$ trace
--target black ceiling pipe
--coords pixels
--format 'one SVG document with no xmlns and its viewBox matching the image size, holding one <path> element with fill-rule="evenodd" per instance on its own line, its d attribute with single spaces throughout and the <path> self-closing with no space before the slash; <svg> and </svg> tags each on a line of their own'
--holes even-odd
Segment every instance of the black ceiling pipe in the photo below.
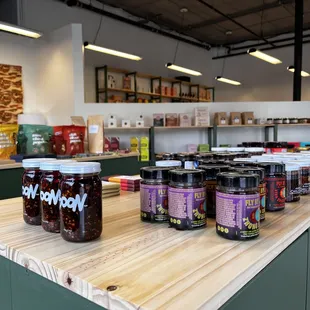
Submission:
<svg viewBox="0 0 310 310">
<path fill-rule="evenodd" d="M 77 0 L 74 0 L 74 3 L 76 3 L 75 7 L 81 8 L 113 19 L 138 27 L 145 30 L 165 36 L 194 46 L 208 50 L 210 50 L 213 45 L 206 43 L 201 42 L 201 43 L 193 41 L 177 35 L 170 33 L 164 31 L 136 21 L 120 16 L 93 6 L 89 4 L 87 4 Z M 63 3 L 68 4 L 68 0 L 57 0 Z M 71 5 L 71 0 L 70 1 L 70 5 L 71 7 L 74 5 Z"/>
<path fill-rule="evenodd" d="M 302 85 L 302 79 L 301 75 L 302 67 L 302 60 L 303 38 L 303 17 L 304 5 L 303 0 L 295 0 L 295 30 L 294 53 L 294 65 L 295 69 L 294 73 L 293 94 L 293 101 L 301 101 Z"/>
</svg>

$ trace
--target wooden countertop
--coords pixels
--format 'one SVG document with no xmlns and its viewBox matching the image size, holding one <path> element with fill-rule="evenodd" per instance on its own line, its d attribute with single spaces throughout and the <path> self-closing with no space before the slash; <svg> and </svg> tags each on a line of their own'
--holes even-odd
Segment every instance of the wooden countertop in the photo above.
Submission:
<svg viewBox="0 0 310 310">
<path fill-rule="evenodd" d="M 85 162 L 86 161 L 95 161 L 102 160 L 119 158 L 134 157 L 138 157 L 139 155 L 138 153 L 132 152 L 133 153 L 124 154 L 120 154 L 101 156 L 94 156 L 78 158 L 73 158 L 77 161 Z M 8 169 L 21 168 L 23 164 L 19 163 L 4 163 L 2 164 L 0 160 L 0 170 Z"/>
<path fill-rule="evenodd" d="M 310 198 L 302 198 L 301 202 L 288 204 L 284 211 L 267 213 L 259 238 L 247 242 L 229 241 L 216 235 L 214 220 L 208 220 L 208 228 L 195 231 L 178 231 L 168 227 L 168 224 L 159 224 L 141 223 L 139 216 L 139 193 L 122 193 L 122 195 L 104 200 L 104 224 L 102 237 L 94 242 L 80 244 L 65 242 L 59 235 L 45 232 L 39 227 L 24 224 L 22 217 L 22 203 L 21 198 L 0 201 L 0 255 L 1 255 L 90 300 L 109 309 L 174 309 L 178 310 L 186 308 L 195 309 L 202 307 L 209 310 L 216 309 L 222 305 L 304 232 L 310 225 Z M 116 286 L 117 290 L 107 292 L 108 286 Z"/>
</svg>

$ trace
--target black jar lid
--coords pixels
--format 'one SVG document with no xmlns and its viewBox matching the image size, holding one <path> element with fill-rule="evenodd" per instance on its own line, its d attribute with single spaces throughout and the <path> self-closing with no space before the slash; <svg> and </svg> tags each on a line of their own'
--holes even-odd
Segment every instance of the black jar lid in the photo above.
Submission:
<svg viewBox="0 0 310 310">
<path fill-rule="evenodd" d="M 195 154 L 193 153 L 179 153 L 177 156 L 177 160 L 184 161 L 193 161 L 195 158 Z"/>
<path fill-rule="evenodd" d="M 216 179 L 217 174 L 223 172 L 229 171 L 230 167 L 227 165 L 201 165 L 197 168 L 205 171 L 206 175 L 206 179 Z"/>
<path fill-rule="evenodd" d="M 211 159 L 213 158 L 213 154 L 211 153 L 201 153 L 196 155 L 195 154 L 195 159 L 198 160 L 206 160 Z"/>
<path fill-rule="evenodd" d="M 285 165 L 282 164 L 277 162 L 260 162 L 262 163 L 258 163 L 258 167 L 264 168 L 266 174 L 283 173 L 285 172 Z"/>
<path fill-rule="evenodd" d="M 142 179 L 162 180 L 168 180 L 169 178 L 169 171 L 172 169 L 168 167 L 161 167 L 151 166 L 149 167 L 144 167 L 140 169 L 140 175 Z"/>
<path fill-rule="evenodd" d="M 257 167 L 257 162 L 253 162 L 241 161 L 228 161 L 225 163 L 233 168 L 236 167 L 247 167 L 251 166 L 252 168 L 252 166 Z"/>
<path fill-rule="evenodd" d="M 254 174 L 258 174 L 260 177 L 260 181 L 263 181 L 265 177 L 265 172 L 264 168 L 254 167 L 234 167 L 230 169 L 233 171 L 235 171 L 239 173 Z"/>
<path fill-rule="evenodd" d="M 242 189 L 246 189 L 258 187 L 260 181 L 259 179 L 259 175 L 250 174 L 234 172 L 222 172 L 217 175 L 217 182 L 218 186 L 232 188 Z"/>
<path fill-rule="evenodd" d="M 174 159 L 174 155 L 171 153 L 166 153 L 162 154 L 162 159 L 165 160 L 170 160 Z"/>
<path fill-rule="evenodd" d="M 169 180 L 175 183 L 191 183 L 195 184 L 204 182 L 205 180 L 205 172 L 204 170 L 196 169 L 175 169 L 169 171 Z"/>
</svg>

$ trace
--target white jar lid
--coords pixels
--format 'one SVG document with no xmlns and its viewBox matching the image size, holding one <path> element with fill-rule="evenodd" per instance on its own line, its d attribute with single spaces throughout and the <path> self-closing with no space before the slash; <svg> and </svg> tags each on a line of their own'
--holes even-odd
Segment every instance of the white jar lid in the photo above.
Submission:
<svg viewBox="0 0 310 310">
<path fill-rule="evenodd" d="M 229 148 L 225 147 L 212 147 L 211 150 L 213 152 L 227 152 L 227 149 Z"/>
<path fill-rule="evenodd" d="M 300 167 L 310 167 L 310 161 L 301 161 L 297 160 L 299 161 L 295 160 L 297 161 L 291 161 L 288 163 L 298 165 Z"/>
<path fill-rule="evenodd" d="M 22 162 L 22 163 L 23 168 L 40 168 L 40 164 L 41 162 L 50 161 L 55 161 L 55 158 L 33 158 L 31 159 L 24 159 Z"/>
<path fill-rule="evenodd" d="M 296 171 L 300 170 L 300 167 L 297 165 L 289 163 L 285 163 L 285 171 Z"/>
<path fill-rule="evenodd" d="M 248 147 L 250 148 L 245 148 L 245 152 L 251 152 L 249 153 L 254 152 L 264 152 L 264 148 L 260 147 Z"/>
<path fill-rule="evenodd" d="M 74 163 L 70 163 L 61 165 L 60 170 L 61 173 L 68 174 L 87 174 L 98 173 L 101 171 L 101 167 L 100 163 L 88 162 L 78 162 Z"/>
<path fill-rule="evenodd" d="M 181 161 L 173 160 L 163 160 L 161 161 L 156 161 L 156 166 L 159 167 L 178 167 L 182 166 L 182 162 Z"/>
<path fill-rule="evenodd" d="M 40 170 L 45 171 L 59 171 L 61 166 L 62 165 L 68 163 L 73 163 L 77 161 L 73 160 L 67 159 L 69 160 L 59 160 L 49 161 L 41 162 L 40 165 Z"/>
<path fill-rule="evenodd" d="M 228 150 L 226 151 L 231 152 L 244 152 L 245 148 L 243 147 L 230 147 L 226 149 Z"/>
<path fill-rule="evenodd" d="M 240 162 L 255 162 L 255 159 L 251 158 L 236 158 L 234 159 L 233 160 L 233 161 Z"/>
</svg>

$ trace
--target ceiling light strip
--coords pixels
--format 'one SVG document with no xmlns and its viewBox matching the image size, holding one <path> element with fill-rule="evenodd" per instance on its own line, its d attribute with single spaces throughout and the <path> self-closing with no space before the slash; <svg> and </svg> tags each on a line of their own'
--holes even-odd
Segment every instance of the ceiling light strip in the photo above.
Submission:
<svg viewBox="0 0 310 310">
<path fill-rule="evenodd" d="M 310 74 L 304 71 L 301 71 L 301 76 L 304 77 L 309 77 L 310 75 Z M 294 73 L 295 71 L 295 70 L 294 66 L 290 66 L 286 68 L 288 69 L 287 70 Z"/>
<path fill-rule="evenodd" d="M 169 69 L 181 72 L 187 74 L 197 76 L 201 76 L 202 74 L 201 72 L 190 69 L 176 65 L 171 63 L 167 63 L 165 66 Z"/>
<path fill-rule="evenodd" d="M 247 51 L 248 54 L 255 57 L 267 62 L 275 65 L 277 64 L 281 64 L 282 62 L 282 61 L 278 59 L 260 51 L 254 48 L 252 48 Z"/>
<path fill-rule="evenodd" d="M 217 80 L 217 81 L 229 84 L 236 86 L 240 86 L 241 84 L 240 82 L 230 79 L 222 77 L 223 76 L 218 76 L 214 78 Z"/>
<path fill-rule="evenodd" d="M 22 27 L 9 24 L 8 23 L 0 22 L 0 31 L 2 31 L 16 34 L 36 39 L 42 36 L 42 34 L 38 32 L 33 31 Z"/>
</svg>

